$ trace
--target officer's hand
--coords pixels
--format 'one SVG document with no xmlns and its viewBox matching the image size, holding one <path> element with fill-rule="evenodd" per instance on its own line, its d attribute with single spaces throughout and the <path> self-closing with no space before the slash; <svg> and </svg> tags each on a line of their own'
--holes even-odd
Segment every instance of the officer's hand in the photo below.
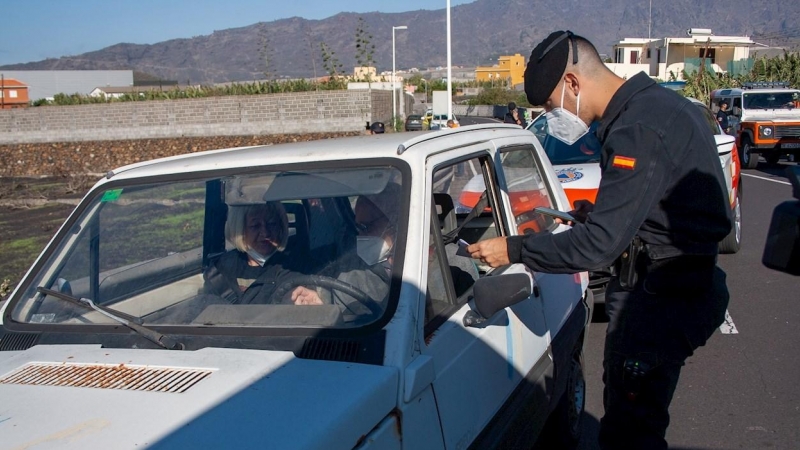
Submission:
<svg viewBox="0 0 800 450">
<path fill-rule="evenodd" d="M 483 263 L 495 268 L 506 265 L 510 263 L 508 255 L 507 243 L 505 237 L 497 237 L 472 244 L 467 247 L 467 251 L 473 259 L 478 259 Z"/>
<path fill-rule="evenodd" d="M 583 223 L 588 219 L 588 215 L 593 211 L 594 205 L 593 203 L 587 200 L 578 200 L 574 202 L 575 209 L 569 212 L 578 222 Z M 556 219 L 557 222 L 562 223 L 559 219 Z"/>
</svg>

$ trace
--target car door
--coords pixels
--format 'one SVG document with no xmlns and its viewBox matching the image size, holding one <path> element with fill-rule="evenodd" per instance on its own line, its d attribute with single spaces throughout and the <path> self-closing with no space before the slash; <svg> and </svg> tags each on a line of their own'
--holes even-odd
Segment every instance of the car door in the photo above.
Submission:
<svg viewBox="0 0 800 450">
<path fill-rule="evenodd" d="M 508 411 L 512 395 L 522 384 L 530 388 L 527 394 L 538 397 L 532 401 L 547 409 L 546 386 L 537 383 L 551 367 L 547 351 L 547 334 L 541 300 L 534 296 L 495 314 L 479 327 L 469 327 L 464 324 L 465 315 L 470 311 L 471 285 L 478 277 L 503 276 L 479 266 L 471 258 L 455 255 L 457 244 L 446 244 L 445 237 L 466 221 L 466 207 L 475 208 L 479 200 L 470 189 L 480 185 L 487 191 L 488 206 L 477 205 L 480 213 L 459 230 L 458 236 L 469 242 L 507 234 L 512 225 L 503 214 L 491 155 L 485 145 L 463 149 L 463 159 L 453 159 L 453 152 L 432 157 L 427 161 L 431 211 L 429 253 L 425 294 L 425 353 L 434 359 L 436 374 L 433 387 L 446 448 L 464 448 L 478 440 L 489 445 L 498 431 L 506 423 L 491 420 L 499 414 Z M 520 263 L 506 268 L 504 273 L 527 272 Z"/>
</svg>

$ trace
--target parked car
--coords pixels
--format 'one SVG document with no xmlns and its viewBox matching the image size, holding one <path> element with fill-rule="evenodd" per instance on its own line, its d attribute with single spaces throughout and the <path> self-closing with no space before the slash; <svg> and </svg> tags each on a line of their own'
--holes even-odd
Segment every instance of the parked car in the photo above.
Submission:
<svg viewBox="0 0 800 450">
<path fill-rule="evenodd" d="M 405 121 L 405 131 L 419 131 L 423 130 L 423 121 L 422 116 L 418 115 L 408 115 Z"/>
<path fill-rule="evenodd" d="M 556 209 L 568 208 L 567 199 L 535 137 L 518 127 L 490 123 L 419 135 L 389 134 L 202 152 L 137 163 L 109 171 L 85 196 L 13 291 L 0 312 L 0 391 L 4 447 L 71 448 L 172 448 L 391 449 L 522 448 L 547 439 L 549 448 L 574 448 L 578 441 L 585 394 L 582 353 L 593 306 L 587 275 L 544 275 L 515 264 L 491 270 L 458 253 L 455 242 L 518 234 L 531 213 L 512 205 L 519 189 L 536 187 L 541 202 Z M 486 180 L 486 194 L 469 213 L 457 213 L 453 203 L 476 174 Z M 259 247 L 268 242 L 283 252 L 244 254 L 234 232 L 242 227 Z M 247 273 L 227 284 L 217 282 L 227 260 L 240 261 Z M 325 300 L 321 304 L 295 305 L 292 297 L 299 287 Z M 273 217 L 252 223 L 242 208 L 262 208 L 269 203 Z M 540 217 L 540 230 L 560 231 L 566 227 Z M 244 300 L 255 286 L 272 294 Z M 368 218 L 359 207 L 365 204 L 383 212 Z M 385 245 L 363 247 L 378 235 Z M 380 280 L 371 291 L 359 280 Z"/>
<path fill-rule="evenodd" d="M 448 128 L 447 123 L 449 119 L 447 115 L 433 115 L 430 124 L 430 129 L 433 130 L 445 129 Z M 454 114 L 451 119 L 458 123 L 458 120 Z"/>
</svg>

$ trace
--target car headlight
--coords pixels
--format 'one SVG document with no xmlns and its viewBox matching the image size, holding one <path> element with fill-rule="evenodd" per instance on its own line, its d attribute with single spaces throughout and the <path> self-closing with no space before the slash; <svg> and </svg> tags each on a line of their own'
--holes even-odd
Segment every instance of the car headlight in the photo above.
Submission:
<svg viewBox="0 0 800 450">
<path fill-rule="evenodd" d="M 759 126 L 759 135 L 762 137 L 766 138 L 770 138 L 773 136 L 773 132 L 774 130 L 772 126 Z"/>
</svg>

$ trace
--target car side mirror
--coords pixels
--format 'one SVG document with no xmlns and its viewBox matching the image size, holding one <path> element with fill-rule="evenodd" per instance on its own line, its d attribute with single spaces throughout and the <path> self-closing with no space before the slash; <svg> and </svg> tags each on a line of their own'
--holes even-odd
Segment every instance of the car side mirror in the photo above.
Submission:
<svg viewBox="0 0 800 450">
<path fill-rule="evenodd" d="M 732 114 L 737 117 L 740 117 L 741 115 L 741 108 L 737 107 L 733 107 L 732 110 Z"/>
<path fill-rule="evenodd" d="M 473 326 L 480 325 L 499 311 L 522 301 L 530 297 L 532 290 L 531 277 L 525 273 L 515 273 L 495 276 L 490 276 L 478 279 L 473 285 L 474 309 L 466 313 L 463 320 L 465 326 Z"/>
</svg>

